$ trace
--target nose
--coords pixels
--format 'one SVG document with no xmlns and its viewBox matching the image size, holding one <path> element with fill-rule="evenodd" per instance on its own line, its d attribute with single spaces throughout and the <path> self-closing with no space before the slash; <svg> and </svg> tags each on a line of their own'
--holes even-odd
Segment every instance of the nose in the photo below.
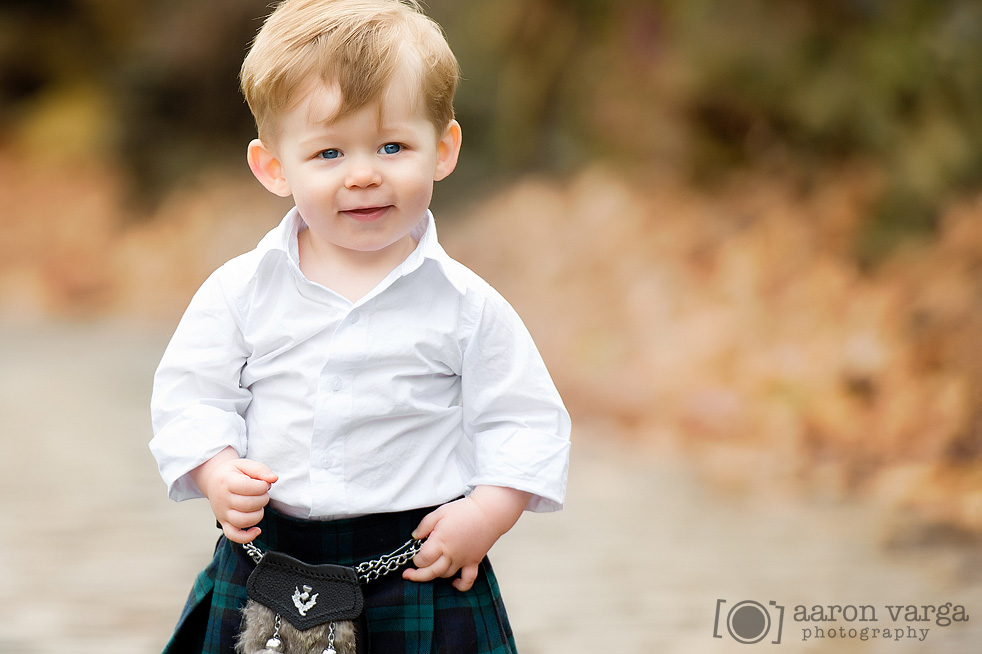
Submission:
<svg viewBox="0 0 982 654">
<path fill-rule="evenodd" d="M 345 183 L 346 188 L 359 188 L 375 186 L 381 184 L 381 176 L 378 168 L 370 157 L 362 157 L 350 157 Z"/>
</svg>

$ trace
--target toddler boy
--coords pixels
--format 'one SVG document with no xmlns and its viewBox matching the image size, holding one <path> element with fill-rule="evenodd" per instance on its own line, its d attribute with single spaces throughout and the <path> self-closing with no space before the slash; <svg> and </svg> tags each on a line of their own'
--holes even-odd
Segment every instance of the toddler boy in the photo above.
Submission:
<svg viewBox="0 0 982 654">
<path fill-rule="evenodd" d="M 252 543 L 308 562 L 353 566 L 392 551 L 411 537 L 425 541 L 409 568 L 364 584 L 366 642 L 373 652 L 514 652 L 514 642 L 487 553 L 524 511 L 558 511 L 565 498 L 570 420 L 527 330 L 507 302 L 476 275 L 446 255 L 438 243 L 429 203 L 434 183 L 454 171 L 462 134 L 452 112 L 458 65 L 438 26 L 413 2 L 392 0 L 285 0 L 269 16 L 243 63 L 240 82 L 259 129 L 246 154 L 252 172 L 270 192 L 293 199 L 295 207 L 249 252 L 223 265 L 196 292 L 162 359 L 154 379 L 152 451 L 174 501 L 206 496 L 223 531 L 211 565 L 199 576 L 167 652 L 233 652 L 251 564 L 240 544 Z"/>
</svg>

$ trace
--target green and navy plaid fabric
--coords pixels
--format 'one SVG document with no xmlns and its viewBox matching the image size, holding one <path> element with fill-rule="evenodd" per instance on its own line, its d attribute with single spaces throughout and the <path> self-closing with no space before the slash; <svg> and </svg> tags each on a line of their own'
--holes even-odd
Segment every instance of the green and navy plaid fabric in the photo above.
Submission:
<svg viewBox="0 0 982 654">
<path fill-rule="evenodd" d="M 397 571 L 363 586 L 370 653 L 455 654 L 515 654 L 516 647 L 493 570 L 486 558 L 472 590 L 462 593 L 452 587 L 450 578 L 423 584 L 405 581 Z M 427 509 L 333 521 L 302 521 L 266 511 L 257 545 L 262 550 L 275 550 L 313 564 L 330 563 L 350 566 L 391 552 L 403 545 L 422 518 L 433 509 Z M 246 599 L 246 582 L 255 565 L 240 546 L 221 537 L 210 565 L 198 576 L 172 638 L 164 650 L 164 654 L 232 654 Z"/>
</svg>

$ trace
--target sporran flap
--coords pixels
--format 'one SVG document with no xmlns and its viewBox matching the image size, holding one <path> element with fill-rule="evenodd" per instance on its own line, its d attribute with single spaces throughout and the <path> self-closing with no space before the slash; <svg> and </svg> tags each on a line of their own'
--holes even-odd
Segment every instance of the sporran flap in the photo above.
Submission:
<svg viewBox="0 0 982 654">
<path fill-rule="evenodd" d="M 364 601 L 358 577 L 353 568 L 330 564 L 310 565 L 281 553 L 270 551 L 265 554 L 246 582 L 248 597 L 272 609 L 300 631 L 331 621 L 352 620 L 358 617 L 363 609 Z"/>
</svg>

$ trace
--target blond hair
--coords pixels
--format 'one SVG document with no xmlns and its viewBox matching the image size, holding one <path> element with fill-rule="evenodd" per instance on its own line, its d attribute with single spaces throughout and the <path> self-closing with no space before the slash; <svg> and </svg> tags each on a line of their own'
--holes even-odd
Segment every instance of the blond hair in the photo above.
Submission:
<svg viewBox="0 0 982 654">
<path fill-rule="evenodd" d="M 416 0 L 283 0 L 266 19 L 242 65 L 240 76 L 243 93 L 256 121 L 260 139 L 275 142 L 277 114 L 292 107 L 307 84 L 316 79 L 339 87 L 342 100 L 336 120 L 380 101 L 395 74 L 412 74 L 423 106 L 440 135 L 453 119 L 453 99 L 459 75 L 457 62 L 439 26 L 423 14 Z"/>
</svg>

